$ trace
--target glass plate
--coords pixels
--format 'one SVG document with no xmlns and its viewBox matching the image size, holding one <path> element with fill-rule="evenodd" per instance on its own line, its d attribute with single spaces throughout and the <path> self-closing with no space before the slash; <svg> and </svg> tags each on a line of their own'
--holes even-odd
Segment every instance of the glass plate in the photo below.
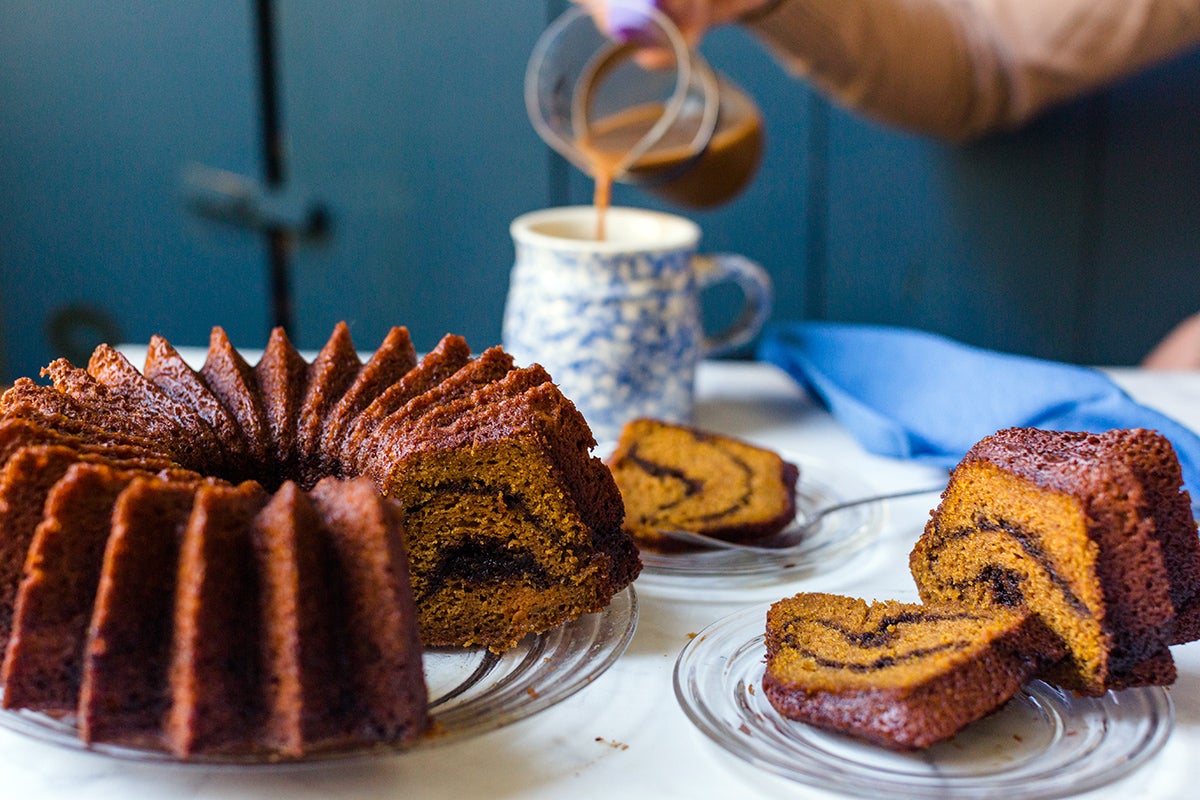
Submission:
<svg viewBox="0 0 1200 800">
<path fill-rule="evenodd" d="M 573 695 L 608 669 L 623 654 L 635 631 L 638 615 L 637 597 L 631 586 L 619 593 L 605 610 L 578 618 L 544 634 L 527 636 L 517 647 L 498 655 L 482 648 L 436 648 L 424 652 L 424 667 L 435 731 L 408 748 L 373 745 L 317 752 L 298 760 L 280 761 L 249 756 L 203 755 L 182 763 L 170 754 L 158 750 L 96 744 L 89 747 L 80 740 L 73 721 L 25 711 L 0 711 L 0 726 L 49 743 L 130 760 L 184 764 L 280 767 L 369 757 L 404 749 L 432 747 L 487 732 L 530 716 Z"/>
<path fill-rule="evenodd" d="M 641 554 L 644 568 L 638 579 L 639 588 L 715 592 L 736 591 L 804 578 L 832 570 L 874 540 L 881 529 L 885 501 L 878 501 L 854 506 L 832 513 L 814 526 L 800 546 L 776 553 L 749 552 L 734 550 L 700 550 L 672 553 L 659 553 L 643 550 Z M 797 520 L 803 520 L 822 508 L 878 493 L 858 479 L 827 464 L 780 452 L 782 457 L 800 467 L 796 493 Z M 800 524 L 795 521 L 782 535 Z"/>
<path fill-rule="evenodd" d="M 765 661 L 764 629 L 767 604 L 738 612 L 707 627 L 684 648 L 677 661 L 674 678 L 675 693 L 685 713 L 702 732 L 733 755 L 777 775 L 812 786 L 873 798 L 1001 798 L 1015 800 L 1056 797 L 1087 791 L 1116 780 L 1140 766 L 1161 749 L 1173 728 L 1173 705 L 1166 691 L 1159 687 L 1132 689 L 1095 698 L 1079 698 L 1039 681 L 1031 681 L 1003 709 L 969 726 L 952 740 L 915 753 L 894 752 L 784 718 L 775 711 L 759 688 Z"/>
</svg>

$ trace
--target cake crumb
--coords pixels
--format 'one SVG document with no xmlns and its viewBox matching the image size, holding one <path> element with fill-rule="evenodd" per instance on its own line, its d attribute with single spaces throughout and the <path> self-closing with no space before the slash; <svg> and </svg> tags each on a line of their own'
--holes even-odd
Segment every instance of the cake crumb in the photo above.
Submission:
<svg viewBox="0 0 1200 800">
<path fill-rule="evenodd" d="M 596 742 L 604 744 L 614 749 L 623 751 L 628 749 L 628 745 L 624 743 L 607 739 L 603 737 L 598 736 L 594 738 Z"/>
</svg>

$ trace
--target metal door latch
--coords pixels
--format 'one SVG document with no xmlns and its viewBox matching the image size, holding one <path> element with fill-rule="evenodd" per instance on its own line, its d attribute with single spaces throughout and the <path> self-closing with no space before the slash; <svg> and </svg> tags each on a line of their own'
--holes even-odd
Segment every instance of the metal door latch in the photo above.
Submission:
<svg viewBox="0 0 1200 800">
<path fill-rule="evenodd" d="M 183 170 L 182 187 L 184 205 L 199 216 L 235 226 L 270 232 L 284 232 L 300 239 L 315 239 L 326 235 L 330 228 L 330 216 L 323 204 L 306 195 L 292 191 L 271 189 L 244 175 L 199 164 L 190 164 Z"/>
</svg>

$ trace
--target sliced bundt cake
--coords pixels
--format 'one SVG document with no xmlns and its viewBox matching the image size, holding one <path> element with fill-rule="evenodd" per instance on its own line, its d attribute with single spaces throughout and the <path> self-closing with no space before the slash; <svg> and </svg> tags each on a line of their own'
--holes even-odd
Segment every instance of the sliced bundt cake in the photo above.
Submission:
<svg viewBox="0 0 1200 800">
<path fill-rule="evenodd" d="M 300 356 L 282 331 L 274 331 L 261 360 L 253 368 L 216 327 L 202 368 L 194 371 L 162 337 L 153 337 L 142 373 L 107 345 L 97 349 L 85 371 L 59 359 L 47 368 L 52 387 L 21 379 L 0 398 L 0 639 L 4 649 L 4 705 L 75 716 L 85 740 L 162 747 L 185 758 L 204 753 L 249 752 L 284 758 L 349 743 L 408 742 L 426 727 L 419 644 L 511 646 L 523 637 L 604 607 L 641 569 L 635 549 L 621 527 L 623 505 L 608 470 L 589 453 L 595 444 L 581 416 L 539 367 L 517 368 L 499 347 L 473 357 L 463 338 L 450 335 L 419 359 L 404 328 L 394 328 L 370 360 L 360 361 L 345 325 L 339 325 L 312 364 Z"/>
<path fill-rule="evenodd" d="M 1029 607 L 1065 642 L 1069 656 L 1046 677 L 1081 694 L 1098 695 L 1111 688 L 1172 683 L 1176 673 L 1168 645 L 1196 637 L 1195 610 L 1200 572 L 1196 529 L 1174 451 L 1164 437 L 1147 430 L 1119 430 L 1101 434 L 1051 432 L 1033 429 L 1010 429 L 981 440 L 963 458 L 910 556 L 911 572 L 924 601 L 956 601 L 975 607 Z"/>
<path fill-rule="evenodd" d="M 625 527 L 640 545 L 661 551 L 688 547 L 660 533 L 664 530 L 685 530 L 743 543 L 778 533 L 794 519 L 796 509 L 795 490 L 800 470 L 774 452 L 736 438 L 651 419 L 637 419 L 624 425 L 615 450 L 607 459 L 626 506 Z"/>
<path fill-rule="evenodd" d="M 915 604 L 890 601 L 868 603 L 860 599 L 820 593 L 803 593 L 777 602 L 768 609 L 765 638 L 767 657 L 762 687 L 771 705 L 784 716 L 832 731 L 848 734 L 894 749 L 918 749 L 950 738 L 965 727 L 1004 705 L 1032 675 L 1062 655 L 1062 646 L 1033 613 L 1021 608 L 972 608 L 957 604 Z"/>
</svg>

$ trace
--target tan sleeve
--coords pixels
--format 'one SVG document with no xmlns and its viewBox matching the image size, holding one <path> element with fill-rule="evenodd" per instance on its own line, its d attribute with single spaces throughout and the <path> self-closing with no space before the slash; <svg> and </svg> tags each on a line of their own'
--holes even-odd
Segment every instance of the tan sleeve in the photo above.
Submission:
<svg viewBox="0 0 1200 800">
<path fill-rule="evenodd" d="M 840 103 L 886 123 L 949 139 L 965 139 L 994 130 L 1019 126 L 1050 105 L 1095 88 L 1178 53 L 1200 42 L 1200 0 L 786 0 L 775 10 L 747 26 L 792 73 L 805 78 Z"/>
</svg>

